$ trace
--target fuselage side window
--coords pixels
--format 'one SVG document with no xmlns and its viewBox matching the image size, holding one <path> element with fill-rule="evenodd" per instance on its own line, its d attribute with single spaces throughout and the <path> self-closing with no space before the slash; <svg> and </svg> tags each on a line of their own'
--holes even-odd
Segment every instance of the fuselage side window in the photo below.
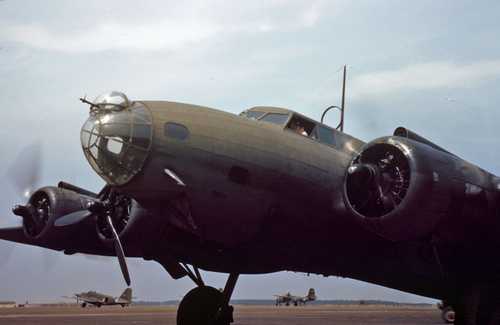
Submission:
<svg viewBox="0 0 500 325">
<path fill-rule="evenodd" d="M 267 113 L 267 114 L 259 120 L 269 122 L 271 123 L 280 125 L 284 125 L 288 119 L 288 114 L 274 113 Z"/>
<path fill-rule="evenodd" d="M 186 126 L 177 123 L 171 122 L 167 122 L 164 126 L 164 132 L 165 136 L 173 138 L 180 140 L 186 140 L 190 135 L 190 133 Z"/>
</svg>

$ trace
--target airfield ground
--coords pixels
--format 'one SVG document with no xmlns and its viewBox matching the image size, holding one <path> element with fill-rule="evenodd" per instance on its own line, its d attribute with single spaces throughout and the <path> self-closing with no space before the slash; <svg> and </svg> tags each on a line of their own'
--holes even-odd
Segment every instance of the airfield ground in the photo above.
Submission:
<svg viewBox="0 0 500 325">
<path fill-rule="evenodd" d="M 440 313 L 435 307 L 427 306 L 372 306 L 368 305 L 358 306 L 316 305 L 318 306 L 295 307 L 253 306 L 235 306 L 235 325 L 334 325 L 357 325 L 361 324 L 380 325 L 396 324 L 401 325 L 434 325 L 442 324 Z M 142 325 L 175 325 L 176 306 L 132 306 L 127 308 L 115 307 L 90 308 L 70 307 L 36 307 L 0 309 L 0 325 L 50 324 L 55 325 L 69 324 L 74 325 L 105 325 L 129 324 Z"/>
</svg>

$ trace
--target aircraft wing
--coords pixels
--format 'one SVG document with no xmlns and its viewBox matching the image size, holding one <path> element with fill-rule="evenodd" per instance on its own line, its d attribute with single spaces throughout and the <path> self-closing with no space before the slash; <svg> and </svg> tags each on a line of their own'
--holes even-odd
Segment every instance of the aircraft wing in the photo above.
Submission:
<svg viewBox="0 0 500 325">
<path fill-rule="evenodd" d="M 24 244 L 33 245 L 35 244 L 35 241 L 31 239 L 26 236 L 22 227 L 11 227 L 7 228 L 0 228 L 0 239 Z M 50 248 L 46 246 L 42 246 L 48 248 Z M 56 248 L 51 248 L 54 249 Z"/>
<path fill-rule="evenodd" d="M 72 226 L 72 229 L 67 229 L 68 231 L 64 237 L 58 238 L 58 240 L 49 240 L 43 241 L 26 236 L 23 227 L 18 227 L 0 228 L 0 240 L 5 240 L 28 245 L 38 246 L 58 251 L 63 251 L 67 254 L 81 253 L 108 256 L 114 256 L 115 252 L 100 241 L 93 225 L 81 224 L 77 226 Z M 125 250 L 128 252 L 133 250 Z"/>
<path fill-rule="evenodd" d="M 96 235 L 92 236 L 93 235 L 81 227 L 78 229 L 83 232 L 72 231 L 71 236 L 67 236 L 68 238 L 60 240 L 40 241 L 26 236 L 23 227 L 12 227 L 10 228 L 6 228 L 0 229 L 0 239 L 6 240 L 28 245 L 33 245 L 43 247 L 54 250 L 67 252 L 68 254 L 79 253 L 107 255 L 114 255 L 112 250 L 111 250 L 100 243 Z M 82 233 L 85 233 L 87 238 L 83 238 Z"/>
<path fill-rule="evenodd" d="M 86 297 L 84 298 L 80 298 L 81 301 L 92 304 L 101 303 L 102 301 L 101 299 L 90 297 Z"/>
</svg>

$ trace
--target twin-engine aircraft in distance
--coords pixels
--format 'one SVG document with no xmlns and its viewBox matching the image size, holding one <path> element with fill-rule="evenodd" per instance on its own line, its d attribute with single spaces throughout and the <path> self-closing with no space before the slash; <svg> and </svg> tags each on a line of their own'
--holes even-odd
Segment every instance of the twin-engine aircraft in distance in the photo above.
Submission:
<svg viewBox="0 0 500 325">
<path fill-rule="evenodd" d="M 132 302 L 132 289 L 127 287 L 119 297 L 115 297 L 93 291 L 84 292 L 75 294 L 71 297 L 66 297 L 64 298 L 76 299 L 77 304 L 81 304 L 81 307 L 84 308 L 88 305 L 92 305 L 96 306 L 100 308 L 102 306 L 119 305 L 123 307 L 129 306 Z"/>
<path fill-rule="evenodd" d="M 275 301 L 276 306 L 281 306 L 279 305 L 284 304 L 288 307 L 291 303 L 295 306 L 301 305 L 305 305 L 307 302 L 314 301 L 317 299 L 314 288 L 310 288 L 307 295 L 305 296 L 295 296 L 293 295 L 289 292 L 283 295 L 274 295 L 275 299 L 276 297 L 276 303 Z"/>
<path fill-rule="evenodd" d="M 125 257 L 139 257 L 160 263 L 174 280 L 188 275 L 196 285 L 181 301 L 177 315 L 178 325 L 229 324 L 232 320 L 232 308 L 229 302 L 240 274 L 262 274 L 284 270 L 352 278 L 420 295 L 448 301 L 456 312 L 456 324 L 490 324 L 500 309 L 500 259 L 498 254 L 500 242 L 500 179 L 402 126 L 392 134 L 367 143 L 288 109 L 273 107 L 255 107 L 236 115 L 205 107 L 166 101 L 131 100 L 122 93 L 112 92 L 100 96 L 93 102 L 82 99 L 90 106 L 88 119 L 81 128 L 81 142 L 85 158 L 106 184 L 98 194 L 64 182 L 35 190 L 27 201 L 15 207 L 12 212 L 22 218 L 22 226 L 0 230 L 1 239 L 62 251 L 69 255 L 77 253 L 117 256 L 126 282 L 131 283 Z M 223 292 L 205 284 L 198 269 L 230 274 Z M 25 169 L 16 186 L 27 190 L 36 170 L 35 166 Z M 467 133 L 457 129 L 462 139 Z"/>
</svg>

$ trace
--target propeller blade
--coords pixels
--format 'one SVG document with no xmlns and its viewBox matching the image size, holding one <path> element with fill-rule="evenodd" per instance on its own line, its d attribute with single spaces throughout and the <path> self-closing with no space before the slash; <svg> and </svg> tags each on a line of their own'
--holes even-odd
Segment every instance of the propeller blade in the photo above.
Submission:
<svg viewBox="0 0 500 325">
<path fill-rule="evenodd" d="M 70 225 L 75 224 L 92 215 L 92 212 L 91 212 L 87 210 L 79 210 L 65 215 L 57 219 L 54 224 L 57 227 L 61 227 Z"/>
<path fill-rule="evenodd" d="M 115 252 L 118 258 L 118 259 L 122 273 L 126 282 L 129 287 L 131 283 L 131 282 L 129 273 L 125 258 L 125 255 L 119 237 L 113 224 L 110 216 L 108 215 L 106 218 L 108 226 L 110 227 L 114 240 Z"/>
<path fill-rule="evenodd" d="M 36 142 L 24 148 L 17 157 L 15 161 L 8 170 L 6 177 L 14 188 L 16 189 L 18 194 L 26 199 L 30 196 L 35 189 L 36 185 L 39 181 L 41 165 L 41 143 Z"/>
<path fill-rule="evenodd" d="M 394 199 L 391 194 L 386 194 L 388 195 L 383 195 L 381 198 L 381 200 L 383 207 L 386 211 L 392 211 L 396 206 L 397 205 Z"/>
<path fill-rule="evenodd" d="M 12 242 L 4 241 L 0 247 L 0 268 L 1 268 L 8 263 L 12 254 L 14 247 L 14 243 Z"/>
</svg>

